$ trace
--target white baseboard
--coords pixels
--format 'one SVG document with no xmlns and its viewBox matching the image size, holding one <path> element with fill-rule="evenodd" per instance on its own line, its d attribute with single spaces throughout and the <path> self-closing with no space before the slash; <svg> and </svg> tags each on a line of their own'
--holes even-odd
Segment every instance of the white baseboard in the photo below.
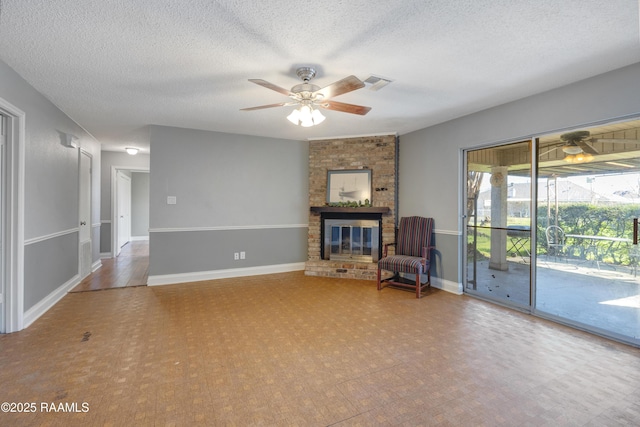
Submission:
<svg viewBox="0 0 640 427">
<path fill-rule="evenodd" d="M 439 289 L 458 295 L 463 295 L 463 287 L 461 283 L 458 283 L 436 277 L 432 277 L 432 286 Z"/>
<path fill-rule="evenodd" d="M 91 268 L 91 272 L 94 272 L 100 268 L 101 268 L 102 264 L 101 260 L 99 259 L 93 263 Z"/>
<path fill-rule="evenodd" d="M 148 235 L 146 236 L 132 236 L 130 240 L 133 241 L 147 241 L 149 240 L 149 236 Z"/>
<path fill-rule="evenodd" d="M 24 313 L 23 320 L 23 328 L 27 328 L 29 326 L 51 308 L 71 290 L 72 288 L 80 283 L 79 275 L 76 274 L 75 276 L 48 295 Z"/>
<path fill-rule="evenodd" d="M 305 262 L 297 263 L 263 266 L 209 271 L 175 274 L 148 276 L 147 285 L 152 286 L 174 284 L 228 278 L 240 277 L 298 271 L 302 271 L 305 267 Z"/>
<path fill-rule="evenodd" d="M 462 284 L 446 280 L 432 275 L 431 279 L 431 283 L 432 287 L 436 288 L 458 295 L 463 295 L 463 289 Z M 401 276 L 407 278 L 411 280 L 415 280 L 415 274 L 409 274 L 401 273 Z M 421 283 L 426 283 L 427 277 L 426 275 L 421 275 Z"/>
<path fill-rule="evenodd" d="M 100 259 L 108 259 L 112 258 L 112 256 L 111 252 L 107 252 L 105 253 L 100 253 Z"/>
</svg>

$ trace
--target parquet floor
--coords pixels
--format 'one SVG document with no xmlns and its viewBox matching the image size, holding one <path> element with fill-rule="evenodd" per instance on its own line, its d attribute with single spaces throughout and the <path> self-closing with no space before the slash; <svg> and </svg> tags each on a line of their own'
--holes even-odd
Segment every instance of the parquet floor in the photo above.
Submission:
<svg viewBox="0 0 640 427">
<path fill-rule="evenodd" d="M 126 287 L 106 292 L 71 292 L 26 330 L 0 337 L 0 402 L 35 404 L 32 413 L 0 413 L 0 426 L 160 426 L 165 425 L 252 426 L 640 426 L 640 350 L 475 299 L 433 289 L 419 301 L 410 293 L 386 288 L 378 293 L 373 282 L 303 276 L 302 272 L 278 274 L 155 287 Z"/>
<path fill-rule="evenodd" d="M 136 286 L 145 286 L 147 282 L 149 263 L 149 245 L 148 241 L 133 241 L 124 245 L 118 257 L 109 259 L 103 259 L 101 267 L 87 277 L 69 292 L 82 292 Z"/>
</svg>

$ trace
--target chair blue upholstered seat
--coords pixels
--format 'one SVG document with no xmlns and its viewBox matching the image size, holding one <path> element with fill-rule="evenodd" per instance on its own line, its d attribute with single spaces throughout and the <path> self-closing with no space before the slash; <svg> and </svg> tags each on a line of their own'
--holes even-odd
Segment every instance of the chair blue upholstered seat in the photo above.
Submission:
<svg viewBox="0 0 640 427">
<path fill-rule="evenodd" d="M 387 286 L 416 290 L 416 298 L 420 298 L 422 290 L 431 285 L 430 264 L 431 241 L 433 225 L 433 219 L 415 216 L 401 218 L 397 236 L 397 242 L 384 245 L 382 258 L 378 262 L 377 282 L 379 290 Z M 400 273 L 416 274 L 415 284 L 405 280 L 401 280 Z M 393 277 L 382 279 L 382 270 L 394 273 Z M 395 255 L 388 256 L 388 246 L 396 245 Z M 421 278 L 422 274 L 427 274 L 427 283 L 421 284 Z"/>
</svg>

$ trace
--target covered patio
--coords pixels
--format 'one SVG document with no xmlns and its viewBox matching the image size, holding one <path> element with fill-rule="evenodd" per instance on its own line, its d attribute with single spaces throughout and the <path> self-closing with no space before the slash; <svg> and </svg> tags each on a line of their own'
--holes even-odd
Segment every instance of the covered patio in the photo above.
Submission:
<svg viewBox="0 0 640 427">
<path fill-rule="evenodd" d="M 519 142 L 467 152 L 467 240 L 465 290 L 470 294 L 529 311 L 640 346 L 640 285 L 637 219 L 640 215 L 640 119 L 567 131 Z"/>
</svg>

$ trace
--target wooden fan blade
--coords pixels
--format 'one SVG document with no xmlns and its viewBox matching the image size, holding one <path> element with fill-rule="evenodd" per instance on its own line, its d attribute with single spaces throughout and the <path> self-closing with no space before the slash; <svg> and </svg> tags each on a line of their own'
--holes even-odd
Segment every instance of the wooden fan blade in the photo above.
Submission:
<svg viewBox="0 0 640 427">
<path fill-rule="evenodd" d="M 287 96 L 291 95 L 289 90 L 276 85 L 261 79 L 249 79 L 249 81 L 269 89 L 273 90 Z"/>
<path fill-rule="evenodd" d="M 331 84 L 313 93 L 313 96 L 320 94 L 322 95 L 324 99 L 327 99 L 335 97 L 345 93 L 359 89 L 365 86 L 364 82 L 352 75 Z"/>
<path fill-rule="evenodd" d="M 349 113 L 361 115 L 366 115 L 371 109 L 371 107 L 368 107 L 350 104 L 333 101 L 323 101 L 319 106 L 326 109 L 331 110 Z"/>
<path fill-rule="evenodd" d="M 539 157 L 541 157 L 554 151 L 560 148 L 560 146 L 557 146 L 539 154 Z"/>
<path fill-rule="evenodd" d="M 249 111 L 263 109 L 276 107 L 293 105 L 297 105 L 297 103 L 295 102 L 282 102 L 284 103 L 280 103 L 265 105 L 260 106 L 245 108 L 244 108 L 239 111 Z"/>
<path fill-rule="evenodd" d="M 576 143 L 585 153 L 589 153 L 590 154 L 595 155 L 599 154 L 599 152 L 589 144 L 587 142 L 583 141 L 576 141 Z"/>
<path fill-rule="evenodd" d="M 596 142 L 617 143 L 636 143 L 634 144 L 640 143 L 640 140 L 617 138 L 619 139 L 613 138 L 595 138 L 591 139 L 592 142 Z"/>
</svg>

